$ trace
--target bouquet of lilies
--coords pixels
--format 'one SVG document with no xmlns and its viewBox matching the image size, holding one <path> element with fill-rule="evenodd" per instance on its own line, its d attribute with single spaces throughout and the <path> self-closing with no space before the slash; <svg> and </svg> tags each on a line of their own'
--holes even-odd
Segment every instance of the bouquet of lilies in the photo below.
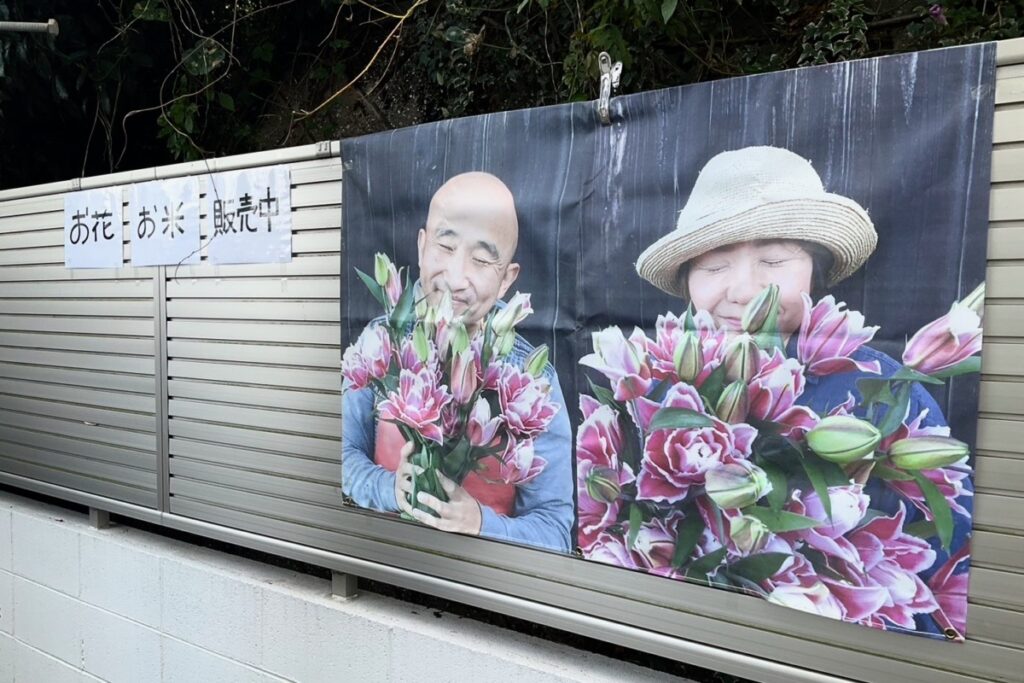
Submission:
<svg viewBox="0 0 1024 683">
<path fill-rule="evenodd" d="M 980 371 L 982 287 L 914 335 L 905 346 L 899 371 L 882 378 L 879 363 L 855 352 L 872 339 L 878 327 L 864 327 L 864 317 L 828 295 L 815 304 L 807 297 L 793 357 L 787 357 L 777 328 L 778 288 L 772 285 L 747 306 L 740 332 L 729 334 L 702 311 L 659 316 L 653 339 L 636 328 L 628 337 L 616 326 L 593 334 L 593 352 L 579 361 L 606 377 L 610 386 L 591 385 L 591 394 L 579 397 L 583 421 L 577 433 L 578 542 L 586 558 L 670 577 L 749 592 L 779 604 L 877 628 L 916 629 L 915 615 L 929 615 L 948 638 L 962 640 L 966 621 L 966 575 L 961 564 L 969 559 L 967 546 L 951 548 L 955 515 L 970 516 L 957 499 L 972 492 L 963 486 L 970 473 L 967 444 L 950 437 L 948 427 L 922 426 L 928 410 L 909 415 L 914 384 L 942 384 L 947 377 Z M 856 372 L 859 403 L 852 393 L 822 414 L 799 402 L 809 379 Z M 893 501 L 888 510 L 872 507 L 885 496 Z M 949 558 L 936 569 L 939 547 Z M 918 522 L 908 521 L 909 509 L 917 509 Z M 927 581 L 919 575 L 934 569 Z"/>
<path fill-rule="evenodd" d="M 376 418 L 396 424 L 406 442 L 415 444 L 411 460 L 415 468 L 410 505 L 431 512 L 417 501 L 417 492 L 424 491 L 443 501 L 449 500 L 437 477 L 439 471 L 459 485 L 471 471 L 483 472 L 486 459 L 496 459 L 498 467 L 486 468 L 494 482 L 519 486 L 541 474 L 547 462 L 534 453 L 534 439 L 545 431 L 559 408 L 550 398 L 551 385 L 544 376 L 548 354 L 546 345 L 537 348 L 522 362 L 523 370 L 507 361 L 516 339 L 515 327 L 532 312 L 529 295 L 517 293 L 505 307 L 491 312 L 473 336 L 455 313 L 448 293 L 435 305 L 428 304 L 425 297 L 416 300 L 416 290 L 386 256 L 379 253 L 375 256 L 374 278 L 356 269 L 359 276 L 385 313 L 367 327 L 343 355 L 342 372 L 350 390 L 369 389 L 375 393 Z"/>
</svg>

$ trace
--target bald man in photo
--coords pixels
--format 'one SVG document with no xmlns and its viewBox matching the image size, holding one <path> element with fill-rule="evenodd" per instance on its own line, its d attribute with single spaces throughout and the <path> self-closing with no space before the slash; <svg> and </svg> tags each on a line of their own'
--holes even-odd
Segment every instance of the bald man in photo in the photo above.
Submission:
<svg viewBox="0 0 1024 683">
<path fill-rule="evenodd" d="M 424 524 L 446 531 L 497 538 L 567 553 L 574 516 L 570 424 L 557 376 L 550 364 L 544 372 L 552 387 L 551 399 L 560 407 L 548 430 L 535 440 L 535 452 L 548 463 L 541 474 L 520 486 L 486 483 L 470 474 L 461 486 L 442 480 L 449 501 L 428 500 L 436 516 L 413 508 L 409 503 L 411 467 L 407 460 L 412 450 L 389 424 L 377 421 L 372 390 L 343 390 L 343 492 L 361 506 L 381 511 L 406 512 Z M 456 315 L 461 316 L 471 334 L 478 329 L 492 309 L 505 307 L 502 298 L 519 276 L 520 266 L 514 259 L 520 234 L 513 195 L 502 181 L 489 173 L 471 172 L 454 176 L 438 189 L 431 199 L 425 225 L 416 235 L 419 268 L 418 295 L 434 305 L 448 292 Z M 517 334 L 513 349 L 505 361 L 521 368 L 534 347 Z M 395 469 L 381 465 L 397 461 Z M 382 317 L 369 325 L 381 324 Z"/>
</svg>

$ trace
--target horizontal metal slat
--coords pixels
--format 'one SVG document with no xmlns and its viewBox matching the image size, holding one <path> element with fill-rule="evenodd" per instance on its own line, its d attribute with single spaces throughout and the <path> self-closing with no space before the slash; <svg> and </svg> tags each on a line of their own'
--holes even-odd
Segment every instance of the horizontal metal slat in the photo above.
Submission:
<svg viewBox="0 0 1024 683">
<path fill-rule="evenodd" d="M 1024 141 L 1024 107 L 1002 107 L 995 110 L 993 133 L 993 140 L 995 144 Z"/>
<path fill-rule="evenodd" d="M 972 562 L 989 567 L 997 567 L 1020 572 L 1024 571 L 1021 558 L 1024 557 L 1024 536 L 981 530 L 973 530 L 971 545 Z"/>
<path fill-rule="evenodd" d="M 985 310 L 984 331 L 986 335 L 991 335 L 1001 337 L 1024 337 L 1024 305 L 986 305 Z"/>
<path fill-rule="evenodd" d="M 0 234 L 14 234 L 20 232 L 26 232 L 44 229 L 63 228 L 63 211 L 61 211 L 11 216 L 0 215 Z"/>
<path fill-rule="evenodd" d="M 152 267 L 131 267 L 127 265 L 121 268 L 83 269 L 66 270 L 62 260 L 60 265 L 41 266 L 35 265 L 19 265 L 0 268 L 0 282 L 53 281 L 84 282 L 98 280 L 134 280 L 139 279 L 151 281 L 156 269 Z"/>
<path fill-rule="evenodd" d="M 972 638 L 1007 646 L 1024 651 L 1024 613 L 1017 611 L 1002 609 L 985 605 L 970 605 L 968 609 L 968 632 Z"/>
<path fill-rule="evenodd" d="M 341 421 L 336 417 L 323 416 L 281 411 L 175 399 L 170 399 L 169 404 L 169 415 L 179 417 L 261 429 L 277 430 L 324 437 L 339 440 L 341 436 Z"/>
<path fill-rule="evenodd" d="M 249 299 L 338 299 L 340 295 L 340 283 L 336 277 L 325 279 L 298 279 L 284 277 L 280 278 L 245 279 L 235 278 L 220 281 L 183 279 L 169 280 L 167 287 L 167 298 L 172 299 L 193 298 L 210 299 L 230 299 L 234 298 Z M 4 288 L 0 285 L 0 296 Z"/>
<path fill-rule="evenodd" d="M 977 488 L 991 491 L 1015 493 L 1024 495 L 1024 458 L 1009 458 L 978 455 L 975 476 L 975 484 Z M 1022 557 L 1022 568 L 1024 568 L 1024 557 Z"/>
<path fill-rule="evenodd" d="M 340 179 L 334 181 L 299 185 L 294 187 L 291 192 L 291 207 L 298 207 L 332 205 L 339 205 L 341 201 L 342 188 Z"/>
<path fill-rule="evenodd" d="M 1024 455 L 1024 421 L 989 418 L 980 418 L 978 422 L 978 433 L 976 445 L 979 449 L 989 451 L 996 451 L 1016 455 Z"/>
<path fill-rule="evenodd" d="M 154 396 L 156 383 L 154 376 L 135 375 L 72 369 L 65 367 L 43 367 L 28 365 L 9 364 L 0 362 L 0 377 L 52 383 L 138 393 Z"/>
<path fill-rule="evenodd" d="M 15 380 L 0 377 L 0 393 L 44 400 L 50 400 L 151 413 L 155 413 L 156 408 L 154 395 L 148 394 L 138 394 L 100 390 L 82 387 Z"/>
<path fill-rule="evenodd" d="M 152 470 L 145 470 L 76 456 L 47 450 L 21 444 L 9 443 L 0 441 L 0 453 L 6 459 L 16 459 L 43 467 L 58 469 L 97 479 L 104 479 L 120 484 L 140 488 L 153 489 L 156 485 L 156 473 Z"/>
<path fill-rule="evenodd" d="M 79 353 L 41 349 L 31 350 L 12 348 L 0 349 L 0 357 L 4 362 L 21 363 L 38 365 L 112 371 L 152 375 L 154 371 L 154 359 L 140 356 L 129 356 L 107 355 L 92 353 Z"/>
<path fill-rule="evenodd" d="M 1021 349 L 1024 349 L 1024 345 L 1013 343 L 987 342 L 982 345 L 982 371 L 987 375 L 1015 376 L 1024 374 L 1024 366 L 1020 363 L 1021 355 Z"/>
<path fill-rule="evenodd" d="M 146 507 L 156 508 L 156 490 L 142 489 L 60 470 L 56 470 L 17 460 L 0 457 L 0 471 L 54 484 L 97 495 Z"/>
<path fill-rule="evenodd" d="M 1018 265 L 995 265 L 987 267 L 986 276 L 986 298 L 990 300 L 1001 298 L 1024 298 L 1024 266 Z"/>
<path fill-rule="evenodd" d="M 297 185 L 341 180 L 342 170 L 339 159 L 333 159 L 328 162 L 317 161 L 309 165 L 292 164 L 290 172 L 292 186 Z"/>
<path fill-rule="evenodd" d="M 156 455 L 151 451 L 141 451 L 115 447 L 107 444 L 100 444 L 60 435 L 43 433 L 6 425 L 0 425 L 0 440 L 44 449 L 49 451 L 69 454 L 155 472 L 156 468 Z"/>
<path fill-rule="evenodd" d="M 156 345 L 152 339 L 138 338 L 127 338 L 96 336 L 81 336 L 65 334 L 39 334 L 0 332 L 0 346 L 93 352 L 134 355 L 154 355 Z"/>
<path fill-rule="evenodd" d="M 1024 534 L 1024 497 L 992 494 L 993 493 L 975 493 L 974 523 L 975 527 L 990 530 L 1005 530 L 1015 534 Z"/>
<path fill-rule="evenodd" d="M 230 487 L 208 484 L 188 479 L 172 477 L 170 484 L 172 497 L 183 496 L 216 505 L 224 505 L 284 520 L 326 528 L 336 527 L 339 522 L 339 508 L 317 505 L 304 502 L 235 489 Z"/>
<path fill-rule="evenodd" d="M 167 302 L 167 313 L 169 318 L 209 318 L 236 320 L 270 320 L 316 322 L 338 322 L 340 318 L 339 305 L 335 302 L 320 302 L 298 301 L 291 302 L 275 301 L 220 301 L 179 299 Z M 0 312 L 3 312 L 2 303 L 0 301 Z"/>
<path fill-rule="evenodd" d="M 32 214 L 45 212 L 62 211 L 64 206 L 64 194 L 54 194 L 37 197 L 7 200 L 0 203 L 0 216 L 10 216 Z"/>
<path fill-rule="evenodd" d="M 292 238 L 292 244 L 293 252 L 297 254 L 316 253 L 339 253 L 341 248 L 341 237 L 340 230 L 324 230 L 318 231 L 295 233 Z"/>
<path fill-rule="evenodd" d="M 1024 415 L 1024 382 L 984 380 L 980 384 L 980 392 L 979 411 L 983 413 L 1009 413 Z M 1024 353 L 1024 344 L 1020 349 Z"/>
<path fill-rule="evenodd" d="M 254 491 L 259 493 L 287 498 L 338 509 L 342 508 L 342 493 L 339 485 L 332 486 L 278 475 L 254 472 L 176 457 L 170 460 L 171 477 L 184 477 L 201 482 Z"/>
<path fill-rule="evenodd" d="M 170 359 L 168 363 L 168 377 L 220 381 L 241 384 L 265 385 L 298 389 L 326 390 L 340 392 L 341 378 L 339 371 L 331 371 L 235 365 L 207 362 Z"/>
<path fill-rule="evenodd" d="M 34 316 L 30 315 L 20 316 L 0 315 L 0 330 L 32 332 L 72 333 L 102 335 L 114 335 L 152 337 L 154 333 L 154 321 L 145 319 L 70 317 L 66 316 L 56 317 Z"/>
<path fill-rule="evenodd" d="M 997 78 L 996 85 L 995 102 L 997 105 L 1010 103 L 1024 102 L 1024 77 L 1019 76 L 1010 78 Z"/>
<path fill-rule="evenodd" d="M 297 209 L 292 214 L 292 224 L 293 232 L 299 232 L 307 230 L 337 229 L 340 233 L 341 221 L 341 208 L 336 206 Z"/>
<path fill-rule="evenodd" d="M 46 299 L 34 300 L 0 299 L 0 314 L 13 314 L 87 316 L 131 317 L 153 317 L 155 309 L 154 302 L 150 300 L 98 300 Z"/>
<path fill-rule="evenodd" d="M 247 387 L 182 380 L 169 380 L 168 385 L 168 395 L 172 398 L 181 398 L 244 404 L 250 406 L 259 406 L 304 411 L 327 413 L 340 420 L 341 398 L 339 393 L 301 391 Z"/>
<path fill-rule="evenodd" d="M 972 564 L 969 579 L 969 598 L 972 604 L 979 602 L 1000 606 L 1024 612 L 1024 591 L 1020 590 L 1024 575 L 1017 573 L 995 570 L 977 566 Z M 972 614 L 968 614 L 968 627 L 971 626 Z"/>
<path fill-rule="evenodd" d="M 340 258 L 336 255 L 325 255 L 323 256 L 303 256 L 293 257 L 289 263 L 259 264 L 240 264 L 218 265 L 205 262 L 199 265 L 179 267 L 168 272 L 169 282 L 175 278 L 218 278 L 241 277 L 260 277 L 264 276 L 279 277 L 330 275 L 338 275 L 340 271 Z"/>
<path fill-rule="evenodd" d="M 90 407 L 73 404 L 56 402 L 51 400 L 27 398 L 0 394 L 0 409 L 47 416 L 108 427 L 116 427 L 146 432 L 155 432 L 156 420 L 154 416 L 117 410 Z"/>
<path fill-rule="evenodd" d="M 991 182 L 995 183 L 1024 180 L 1024 148 L 1007 147 L 994 149 L 992 155 Z"/>
<path fill-rule="evenodd" d="M 17 249 L 64 246 L 64 230 L 62 226 L 54 226 L 56 229 L 39 229 L 28 231 L 6 233 L 0 231 L 0 251 Z"/>
<path fill-rule="evenodd" d="M 990 208 L 989 217 L 990 221 L 1008 221 L 1024 219 L 1024 186 L 1019 183 L 1009 183 L 1000 185 L 993 185 L 990 194 Z"/>
<path fill-rule="evenodd" d="M 71 298 L 78 299 L 101 298 L 136 299 L 152 299 L 154 292 L 152 278 L 78 281 L 77 280 L 5 283 L 0 284 L 0 298 Z"/>
<path fill-rule="evenodd" d="M 270 343 L 291 343 L 313 345 L 325 345 L 340 347 L 340 328 L 337 324 L 314 323 L 246 322 L 206 320 L 170 320 L 168 324 L 167 335 L 169 339 L 191 338 L 197 339 L 233 341 L 256 341 Z"/>
<path fill-rule="evenodd" d="M 0 416 L 0 423 L 11 427 L 28 429 L 71 438 L 87 439 L 98 443 L 145 451 L 156 451 L 156 440 L 153 434 L 123 429 L 111 428 L 100 425 L 87 425 L 79 421 L 64 420 L 38 415 L 1 411 Z"/>
<path fill-rule="evenodd" d="M 0 265 L 4 266 L 11 265 L 30 265 L 63 264 L 65 260 L 63 245 L 58 247 L 45 247 L 0 251 Z"/>
<path fill-rule="evenodd" d="M 989 262 L 1014 259 L 1024 259 L 1024 224 L 1003 223 L 990 226 L 987 253 Z"/>
<path fill-rule="evenodd" d="M 284 433 L 190 421 L 184 419 L 177 418 L 169 420 L 169 434 L 173 437 L 182 437 L 212 442 L 300 455 L 308 457 L 327 459 L 334 457 L 340 462 L 340 442 L 336 440 L 323 439 Z"/>
<path fill-rule="evenodd" d="M 271 473 L 286 472 L 297 477 L 316 480 L 329 485 L 339 486 L 341 469 L 337 459 L 333 462 L 216 444 L 195 441 L 176 436 L 169 441 L 169 451 L 173 460 L 178 457 L 184 457 L 195 460 Z"/>
<path fill-rule="evenodd" d="M 186 341 L 170 340 L 168 344 L 168 357 L 173 358 L 186 358 L 198 360 L 216 360 L 228 362 L 240 362 L 309 367 L 335 368 L 339 367 L 340 351 L 336 348 L 326 347 L 278 346 L 255 344 L 239 344 L 223 342 Z"/>
</svg>

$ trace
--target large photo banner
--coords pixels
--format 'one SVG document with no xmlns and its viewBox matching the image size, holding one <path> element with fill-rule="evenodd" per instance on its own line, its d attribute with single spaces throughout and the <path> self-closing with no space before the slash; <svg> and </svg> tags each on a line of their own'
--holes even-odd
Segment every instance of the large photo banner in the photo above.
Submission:
<svg viewBox="0 0 1024 683">
<path fill-rule="evenodd" d="M 482 536 L 764 598 L 772 603 L 870 627 L 962 641 L 966 620 L 993 110 L 994 46 L 980 45 L 766 74 L 613 98 L 611 125 L 601 125 L 591 103 L 470 117 L 344 141 L 342 285 L 343 490 L 355 505 L 447 531 Z"/>
</svg>

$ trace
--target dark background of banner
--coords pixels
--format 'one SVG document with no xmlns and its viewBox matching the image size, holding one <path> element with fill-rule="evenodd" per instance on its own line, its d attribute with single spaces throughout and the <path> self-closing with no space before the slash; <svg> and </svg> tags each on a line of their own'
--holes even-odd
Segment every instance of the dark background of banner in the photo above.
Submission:
<svg viewBox="0 0 1024 683">
<path fill-rule="evenodd" d="M 416 231 L 424 225 L 431 196 L 446 179 L 469 170 L 489 171 L 504 180 L 515 196 L 520 222 L 519 260 L 523 271 L 510 291 L 531 292 L 535 313 L 519 329 L 528 342 L 549 344 L 574 429 L 579 420 L 577 395 L 588 390 L 578 359 L 591 351 L 590 333 L 614 323 L 627 331 L 636 325 L 651 333 L 659 313 L 684 310 L 685 302 L 665 294 L 638 278 L 633 265 L 644 248 L 671 230 L 702 166 L 718 152 L 754 145 L 784 146 L 810 160 L 828 191 L 853 198 L 866 208 L 879 235 L 878 247 L 863 268 L 831 290 L 837 299 L 864 313 L 868 324 L 882 327 L 870 345 L 898 360 L 907 338 L 984 280 L 993 111 L 994 45 L 986 44 L 772 73 L 617 97 L 612 100 L 612 125 L 600 124 L 593 103 L 579 103 L 445 121 L 342 141 L 343 179 L 343 224 L 341 278 L 341 342 L 344 349 L 380 311 L 353 270 L 372 272 L 373 253 L 383 251 L 417 278 Z M 956 437 L 974 446 L 980 376 L 969 375 L 933 391 Z"/>
</svg>

